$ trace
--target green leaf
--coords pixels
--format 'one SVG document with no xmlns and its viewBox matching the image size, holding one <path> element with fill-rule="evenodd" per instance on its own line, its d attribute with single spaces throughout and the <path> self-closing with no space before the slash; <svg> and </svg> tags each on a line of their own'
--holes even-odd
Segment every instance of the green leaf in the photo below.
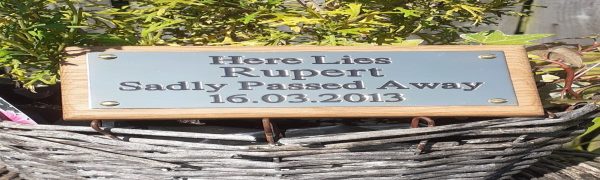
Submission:
<svg viewBox="0 0 600 180">
<path fill-rule="evenodd" d="M 460 7 L 465 10 L 469 12 L 472 16 L 473 19 L 475 20 L 473 24 L 477 24 L 481 22 L 483 19 L 483 11 L 486 9 L 478 7 L 477 7 L 461 4 Z"/>
<path fill-rule="evenodd" d="M 108 46 L 127 45 L 133 45 L 134 43 L 125 39 L 122 38 L 115 35 L 105 34 L 87 34 L 82 38 L 81 42 L 87 45 L 97 45 Z"/>
<path fill-rule="evenodd" d="M 351 3 L 347 5 L 350 9 L 349 8 L 350 12 L 350 16 L 349 19 L 352 19 L 357 18 L 361 11 L 361 8 L 362 4 L 352 3 Z"/>
<path fill-rule="evenodd" d="M 89 28 L 89 26 L 65 26 L 68 28 L 80 29 L 83 28 Z"/>
<path fill-rule="evenodd" d="M 0 49 L 0 58 L 6 56 L 10 54 L 10 52 L 6 50 L 2 49 Z"/>
<path fill-rule="evenodd" d="M 421 11 L 417 10 L 411 10 L 400 7 L 396 8 L 395 9 L 395 10 L 399 10 L 403 15 L 403 17 L 421 17 Z"/>
<path fill-rule="evenodd" d="M 600 117 L 598 117 L 593 120 L 594 124 L 586 130 L 583 134 L 579 136 L 572 142 L 571 143 L 572 148 L 575 148 L 580 150 L 595 151 L 600 149 L 600 142 L 593 142 L 595 141 L 593 140 L 598 141 L 600 136 L 595 137 L 593 138 L 589 138 L 593 141 L 591 142 L 581 142 L 581 139 L 585 136 L 591 135 L 595 131 L 596 131 L 600 130 Z M 582 148 L 584 147 L 581 146 L 587 144 L 589 144 L 588 145 L 587 149 Z"/>
<path fill-rule="evenodd" d="M 254 21 L 259 12 L 254 12 L 256 13 L 249 14 L 245 16 L 242 18 L 242 22 L 245 24 L 249 24 L 250 22 Z"/>
<path fill-rule="evenodd" d="M 147 36 L 150 33 L 161 30 L 170 26 L 178 24 L 184 22 L 184 20 L 172 20 L 168 21 L 164 21 L 160 23 L 152 24 L 147 28 L 142 30 L 141 34 L 142 34 L 143 37 Z"/>
<path fill-rule="evenodd" d="M 156 14 L 158 15 L 156 16 L 162 16 L 166 13 L 167 9 L 168 8 L 162 8 L 158 10 Z"/>
<path fill-rule="evenodd" d="M 392 45 L 396 46 L 409 47 L 413 46 L 417 46 L 424 42 L 424 40 L 420 39 L 412 39 L 410 40 L 402 40 L 401 42 L 397 43 L 392 43 Z"/>
<path fill-rule="evenodd" d="M 343 35 L 351 34 L 355 34 L 359 35 L 367 33 L 370 31 L 375 30 L 374 28 L 353 28 L 349 29 L 341 29 L 336 31 L 340 33 Z"/>
<path fill-rule="evenodd" d="M 475 43 L 485 45 L 526 45 L 535 44 L 531 41 L 542 39 L 553 35 L 551 34 L 536 34 L 514 35 L 507 35 L 500 31 L 494 30 L 496 31 L 486 31 L 477 33 L 465 34 L 460 35 L 461 38 L 465 40 L 466 43 Z"/>
</svg>

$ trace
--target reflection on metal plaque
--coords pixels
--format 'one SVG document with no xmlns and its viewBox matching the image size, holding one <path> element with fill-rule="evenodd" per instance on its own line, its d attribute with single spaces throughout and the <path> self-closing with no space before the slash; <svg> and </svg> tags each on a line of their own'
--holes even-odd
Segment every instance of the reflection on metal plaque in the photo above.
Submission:
<svg viewBox="0 0 600 180">
<path fill-rule="evenodd" d="M 369 52 L 302 51 L 260 52 L 240 52 L 213 51 L 209 52 L 134 52 L 88 53 L 90 107 L 94 109 L 137 108 L 177 108 L 264 107 L 344 107 L 348 106 L 377 107 L 404 106 L 516 106 L 518 103 L 508 70 L 504 53 L 500 51 L 438 51 L 416 52 L 375 51 Z"/>
</svg>

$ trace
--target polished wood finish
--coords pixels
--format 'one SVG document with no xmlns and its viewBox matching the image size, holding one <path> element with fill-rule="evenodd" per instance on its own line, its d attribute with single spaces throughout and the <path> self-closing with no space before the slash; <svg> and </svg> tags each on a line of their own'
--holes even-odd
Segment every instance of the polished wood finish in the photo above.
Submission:
<svg viewBox="0 0 600 180">
<path fill-rule="evenodd" d="M 304 118 L 337 117 L 351 118 L 364 117 L 401 117 L 424 116 L 438 117 L 445 116 L 540 116 L 544 114 L 524 47 L 520 46 L 453 46 L 446 46 L 391 47 L 387 46 L 379 47 L 325 47 L 305 46 L 283 47 L 141 47 L 137 46 L 123 47 L 104 47 L 84 48 L 72 47 L 67 49 L 70 58 L 61 64 L 61 77 L 64 120 L 139 120 L 162 119 L 197 119 L 248 118 Z M 202 51 L 255 51 L 266 52 L 289 51 L 316 51 L 324 51 L 456 51 L 470 51 L 481 50 L 504 51 L 518 102 L 518 106 L 442 106 L 410 107 L 313 107 L 291 108 L 208 108 L 186 109 L 90 109 L 88 99 L 88 79 L 85 53 L 90 52 L 110 52 L 118 51 L 141 52 L 179 52 Z"/>
</svg>

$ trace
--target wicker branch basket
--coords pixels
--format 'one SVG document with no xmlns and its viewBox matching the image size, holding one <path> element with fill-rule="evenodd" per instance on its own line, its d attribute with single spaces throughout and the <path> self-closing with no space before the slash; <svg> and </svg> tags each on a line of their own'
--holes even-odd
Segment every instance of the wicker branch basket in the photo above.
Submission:
<svg viewBox="0 0 600 180">
<path fill-rule="evenodd" d="M 533 179 L 556 180 L 574 179 L 581 180 L 587 180 L 600 179 L 600 154 L 569 150 L 556 150 L 552 155 L 541 158 L 537 162 L 514 177 L 514 179 L 521 180 Z"/>
<path fill-rule="evenodd" d="M 558 113 L 555 118 L 515 118 L 495 119 L 430 127 L 412 128 L 402 125 L 385 128 L 368 126 L 350 128 L 359 131 L 304 135 L 290 136 L 280 139 L 276 145 L 269 145 L 260 140 L 265 138 L 263 132 L 229 134 L 201 133 L 115 128 L 108 130 L 121 140 L 116 140 L 97 133 L 89 127 L 42 125 L 33 126 L 19 125 L 9 122 L 0 122 L 0 160 L 6 165 L 8 170 L 20 174 L 15 178 L 32 179 L 230 179 L 443 179 L 507 179 L 536 162 L 539 158 L 547 156 L 577 135 L 581 134 L 598 112 L 598 106 L 589 104 L 569 112 Z M 314 131 L 325 132 L 328 128 L 289 130 L 289 133 Z"/>
</svg>

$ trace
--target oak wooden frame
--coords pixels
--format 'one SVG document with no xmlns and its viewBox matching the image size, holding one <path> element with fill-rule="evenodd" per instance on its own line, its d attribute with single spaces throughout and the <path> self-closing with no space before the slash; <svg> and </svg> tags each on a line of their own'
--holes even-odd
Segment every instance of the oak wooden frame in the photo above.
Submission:
<svg viewBox="0 0 600 180">
<path fill-rule="evenodd" d="M 544 113 L 524 46 L 447 46 L 390 47 L 320 47 L 310 46 L 288 47 L 145 47 L 135 46 L 83 48 L 75 47 L 67 48 L 67 53 L 70 58 L 61 64 L 61 75 L 63 110 L 64 120 L 141 120 L 164 119 L 211 119 L 234 118 L 304 118 L 337 117 L 355 118 L 360 117 L 402 117 L 425 116 L 437 117 L 448 116 L 531 116 L 540 116 Z M 413 107 L 312 107 L 290 108 L 207 108 L 185 109 L 90 109 L 88 101 L 88 79 L 85 53 L 90 52 L 112 52 L 117 51 L 140 52 L 180 52 L 203 51 L 256 51 L 265 52 L 288 51 L 316 51 L 314 50 L 325 51 L 456 51 L 472 51 L 479 50 L 504 51 L 511 79 L 514 87 L 518 102 L 518 106 L 435 106 Z"/>
</svg>

